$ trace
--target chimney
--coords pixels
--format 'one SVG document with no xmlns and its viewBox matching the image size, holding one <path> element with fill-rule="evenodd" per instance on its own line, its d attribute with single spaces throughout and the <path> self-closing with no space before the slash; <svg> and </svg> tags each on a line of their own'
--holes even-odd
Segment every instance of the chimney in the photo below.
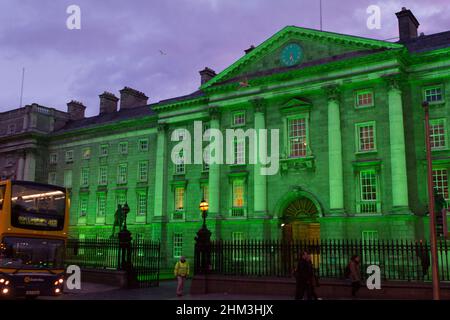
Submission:
<svg viewBox="0 0 450 320">
<path fill-rule="evenodd" d="M 255 49 L 255 47 L 256 46 L 252 45 L 247 49 L 245 50 L 245 54 L 247 54 L 251 52 L 251 51 Z"/>
<path fill-rule="evenodd" d="M 124 109 L 128 109 L 136 107 L 141 106 L 147 105 L 148 98 L 144 93 L 129 87 L 124 87 L 120 92 L 120 110 Z"/>
<path fill-rule="evenodd" d="M 216 72 L 213 70 L 207 67 L 204 67 L 206 68 L 200 71 L 199 72 L 199 73 L 201 77 L 201 85 L 202 85 L 210 80 L 215 76 L 216 76 Z"/>
<path fill-rule="evenodd" d="M 69 114 L 71 120 L 80 120 L 85 118 L 85 111 L 86 107 L 82 104 L 84 103 L 75 100 L 71 100 L 68 104 L 67 102 L 67 111 Z"/>
<path fill-rule="evenodd" d="M 117 111 L 117 103 L 119 99 L 113 94 L 105 91 L 103 94 L 99 95 L 100 99 L 100 115 L 111 113 L 113 113 Z"/>
<path fill-rule="evenodd" d="M 406 42 L 411 40 L 417 38 L 419 22 L 418 21 L 412 12 L 404 7 L 403 6 L 401 11 L 396 13 L 398 19 L 399 31 L 399 36 L 400 42 Z"/>
</svg>

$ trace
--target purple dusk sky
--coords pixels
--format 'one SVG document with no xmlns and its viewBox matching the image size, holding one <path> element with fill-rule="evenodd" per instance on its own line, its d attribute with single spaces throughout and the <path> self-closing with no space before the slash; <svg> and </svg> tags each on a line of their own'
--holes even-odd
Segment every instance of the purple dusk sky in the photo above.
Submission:
<svg viewBox="0 0 450 320">
<path fill-rule="evenodd" d="M 250 45 L 257 45 L 287 25 L 291 25 L 319 29 L 319 0 L 76 0 L 0 0 L 0 112 L 19 107 L 22 67 L 26 68 L 23 105 L 34 102 L 66 111 L 66 103 L 72 99 L 82 101 L 87 107 L 87 116 L 98 115 L 99 94 L 106 90 L 119 95 L 118 91 L 126 85 L 144 92 L 150 97 L 149 103 L 193 92 L 200 86 L 198 71 L 207 66 L 219 72 L 239 58 Z M 449 0 L 415 1 L 385 0 L 323 0 L 323 30 L 381 39 L 398 37 L 396 13 L 404 6 L 413 11 L 420 23 L 419 31 L 428 34 L 450 30 L 450 4 Z M 373 3 L 381 7 L 381 30 L 369 30 L 366 26 L 366 8 Z M 70 30 L 66 28 L 67 7 L 74 4 L 81 8 L 81 30 Z"/>
</svg>

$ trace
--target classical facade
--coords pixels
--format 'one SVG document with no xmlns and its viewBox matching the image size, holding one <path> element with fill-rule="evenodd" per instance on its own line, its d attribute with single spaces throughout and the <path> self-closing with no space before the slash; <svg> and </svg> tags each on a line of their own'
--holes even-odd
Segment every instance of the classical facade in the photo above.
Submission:
<svg viewBox="0 0 450 320">
<path fill-rule="evenodd" d="M 85 118 L 83 103 L 75 101 L 68 102 L 68 112 L 62 112 L 35 104 L 1 114 L 0 167 L 2 177 L 42 181 L 65 186 L 71 190 L 71 236 L 82 238 L 111 236 L 116 204 L 128 203 L 131 209 L 128 220 L 133 235 L 162 241 L 164 261 L 169 263 L 182 254 L 192 257 L 195 234 L 201 224 L 199 204 L 203 197 L 209 202 L 208 227 L 216 239 L 392 239 L 423 239 L 428 237 L 426 165 L 423 101 L 430 103 L 431 135 L 435 187 L 448 200 L 448 173 L 450 162 L 448 122 L 450 110 L 450 31 L 431 35 L 418 35 L 418 22 L 410 10 L 398 11 L 400 40 L 395 43 L 290 26 L 286 27 L 258 46 L 246 50 L 245 55 L 219 74 L 208 68 L 201 71 L 201 87 L 190 95 L 148 104 L 146 94 L 127 87 L 120 91 L 120 99 L 108 92 L 101 95 L 99 116 Z M 189 163 L 195 151 L 181 150 L 175 162 L 171 155 L 183 139 L 207 148 L 210 142 L 194 139 L 194 129 L 198 125 L 205 136 L 231 129 L 277 130 L 279 137 L 279 169 L 275 174 L 263 175 L 261 170 L 267 166 L 259 162 L 250 165 L 251 138 L 232 140 L 233 164 Z"/>
</svg>

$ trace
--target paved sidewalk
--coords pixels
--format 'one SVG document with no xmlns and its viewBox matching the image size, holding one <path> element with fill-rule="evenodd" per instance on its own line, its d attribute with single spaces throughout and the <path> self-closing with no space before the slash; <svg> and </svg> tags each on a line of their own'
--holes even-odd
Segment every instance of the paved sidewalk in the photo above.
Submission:
<svg viewBox="0 0 450 320">
<path fill-rule="evenodd" d="M 63 300 L 292 300 L 292 297 L 274 296 L 240 295 L 219 294 L 193 295 L 189 295 L 191 280 L 187 281 L 185 289 L 186 294 L 181 297 L 176 297 L 176 281 L 172 280 L 170 281 L 161 281 L 159 287 L 155 287 L 138 289 L 122 289 L 115 287 L 105 285 L 90 283 L 82 283 L 82 290 L 65 290 L 65 294 L 57 297 L 41 297 L 38 299 Z"/>
</svg>

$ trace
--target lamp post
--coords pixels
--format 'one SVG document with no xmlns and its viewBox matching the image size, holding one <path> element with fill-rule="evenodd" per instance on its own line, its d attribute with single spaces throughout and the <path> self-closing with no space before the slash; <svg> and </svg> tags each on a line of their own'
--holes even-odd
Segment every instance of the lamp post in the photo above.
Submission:
<svg viewBox="0 0 450 320">
<path fill-rule="evenodd" d="M 209 268 L 210 262 L 210 256 L 211 242 L 210 244 L 211 233 L 208 229 L 206 225 L 206 221 L 207 213 L 209 206 L 208 202 L 203 199 L 199 206 L 202 216 L 203 223 L 201 229 L 197 233 L 197 237 L 195 238 L 196 242 L 197 258 L 196 265 L 199 266 L 199 269 L 196 270 L 206 275 Z"/>
<path fill-rule="evenodd" d="M 426 145 L 427 167 L 428 196 L 429 208 L 430 232 L 430 237 L 432 273 L 433 300 L 440 300 L 439 275 L 437 253 L 436 219 L 434 205 L 435 205 L 433 180 L 431 150 L 430 137 L 429 114 L 429 105 L 427 101 L 423 101 L 422 105 L 425 115 L 425 137 Z"/>
</svg>

